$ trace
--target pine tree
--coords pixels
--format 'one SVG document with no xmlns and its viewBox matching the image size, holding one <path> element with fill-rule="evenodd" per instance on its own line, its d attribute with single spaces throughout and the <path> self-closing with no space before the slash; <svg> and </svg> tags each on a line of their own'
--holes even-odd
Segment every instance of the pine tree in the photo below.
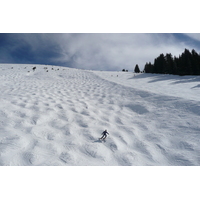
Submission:
<svg viewBox="0 0 200 200">
<path fill-rule="evenodd" d="M 192 66 L 193 74 L 196 75 L 200 75 L 200 57 L 194 49 L 193 49 L 191 53 L 192 55 L 192 59 L 191 63 L 192 61 Z"/>
<path fill-rule="evenodd" d="M 140 73 L 140 70 L 138 64 L 136 64 L 134 71 L 136 73 Z"/>
<path fill-rule="evenodd" d="M 153 73 L 154 67 L 155 66 L 151 64 L 151 62 L 147 63 L 146 62 L 144 69 L 145 73 Z"/>
<path fill-rule="evenodd" d="M 174 63 L 173 74 L 176 75 L 178 74 L 179 63 L 179 59 L 175 57 L 174 58 Z"/>
<path fill-rule="evenodd" d="M 165 73 L 166 63 L 165 59 L 164 54 L 160 54 L 160 56 L 155 59 L 154 62 L 154 72 L 152 73 L 161 73 L 159 74 Z"/>
<path fill-rule="evenodd" d="M 174 72 L 174 61 L 172 56 L 170 52 L 169 54 L 166 54 L 165 59 L 166 63 L 164 71 L 165 74 L 173 74 Z"/>
</svg>

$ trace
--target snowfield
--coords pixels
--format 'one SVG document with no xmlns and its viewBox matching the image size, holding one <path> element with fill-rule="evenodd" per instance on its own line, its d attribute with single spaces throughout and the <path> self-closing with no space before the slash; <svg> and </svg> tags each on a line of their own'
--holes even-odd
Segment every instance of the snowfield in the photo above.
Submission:
<svg viewBox="0 0 200 200">
<path fill-rule="evenodd" d="M 63 67 L 42 65 L 0 64 L 0 97 L 1 101 L 0 108 L 0 165 L 25 166 L 55 166 L 59 165 L 82 166 L 124 166 L 133 165 L 144 166 L 148 165 L 159 166 L 177 166 L 200 165 L 200 76 L 181 76 L 146 74 L 136 74 L 129 72 L 114 72 L 81 70 Z M 104 143 L 98 140 L 105 128 L 110 134 Z M 31 69 L 36 66 L 35 72 Z"/>
</svg>

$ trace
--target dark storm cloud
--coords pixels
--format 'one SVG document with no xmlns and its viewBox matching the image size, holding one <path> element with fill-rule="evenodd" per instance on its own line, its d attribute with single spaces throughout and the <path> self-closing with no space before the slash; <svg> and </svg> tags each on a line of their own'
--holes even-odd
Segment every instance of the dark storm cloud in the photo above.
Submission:
<svg viewBox="0 0 200 200">
<path fill-rule="evenodd" d="M 171 53 L 176 56 L 177 56 L 183 52 L 185 48 L 194 48 L 196 47 L 199 52 L 199 46 L 194 41 L 198 41 L 199 34 L 194 35 L 190 34 L 186 35 L 182 34 L 110 34 L 96 34 L 98 33 L 90 34 L 46 34 L 0 34 L 0 62 L 9 63 L 22 63 L 49 64 L 65 66 L 85 69 L 108 70 L 120 70 L 124 68 L 131 70 L 138 64 L 142 70 L 146 62 L 153 62 L 154 58 L 160 55 L 160 53 Z"/>
</svg>

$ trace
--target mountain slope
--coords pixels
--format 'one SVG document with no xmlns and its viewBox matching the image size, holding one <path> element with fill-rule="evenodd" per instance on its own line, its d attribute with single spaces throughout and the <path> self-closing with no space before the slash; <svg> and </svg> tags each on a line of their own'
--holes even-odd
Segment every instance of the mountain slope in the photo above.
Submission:
<svg viewBox="0 0 200 200">
<path fill-rule="evenodd" d="M 180 90 L 176 89 L 176 92 L 165 92 L 171 83 L 166 75 L 156 91 L 157 85 L 152 85 L 149 79 L 155 79 L 154 75 L 147 77 L 133 76 L 133 73 L 88 71 L 54 66 L 31 65 L 8 65 L 0 64 L 0 71 L 1 82 L 0 93 L 1 102 L 0 109 L 0 165 L 200 165 L 199 133 L 200 127 L 198 123 L 200 119 L 200 104 L 194 92 L 188 93 L 190 84 L 196 84 L 196 81 L 190 82 L 179 85 Z M 98 140 L 101 134 L 106 128 L 110 134 L 105 143 Z M 189 97 L 183 98 L 182 93 L 187 93 Z M 199 87 L 195 87 L 195 91 L 199 91 Z M 36 71 L 31 69 L 36 66 Z M 150 93 L 150 87 L 154 89 Z"/>
</svg>

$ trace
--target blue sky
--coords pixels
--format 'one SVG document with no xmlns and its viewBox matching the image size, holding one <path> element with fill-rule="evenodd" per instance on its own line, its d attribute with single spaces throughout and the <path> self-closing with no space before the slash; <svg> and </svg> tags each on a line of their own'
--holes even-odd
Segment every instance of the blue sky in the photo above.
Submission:
<svg viewBox="0 0 200 200">
<path fill-rule="evenodd" d="M 195 49 L 199 54 L 200 50 L 200 34 L 184 34 L 178 33 L 174 34 L 166 33 L 167 34 L 159 33 L 104 33 L 75 33 L 77 34 L 69 33 L 45 33 L 9 33 L 11 34 L 4 33 L 0 33 L 0 63 L 46 64 L 63 66 L 83 69 L 102 70 L 120 70 L 124 68 L 132 71 L 137 63 L 142 70 L 146 62 L 153 62 L 156 57 L 163 53 L 172 53 L 172 55 L 177 56 L 183 52 L 185 48 L 190 50 Z"/>
</svg>

